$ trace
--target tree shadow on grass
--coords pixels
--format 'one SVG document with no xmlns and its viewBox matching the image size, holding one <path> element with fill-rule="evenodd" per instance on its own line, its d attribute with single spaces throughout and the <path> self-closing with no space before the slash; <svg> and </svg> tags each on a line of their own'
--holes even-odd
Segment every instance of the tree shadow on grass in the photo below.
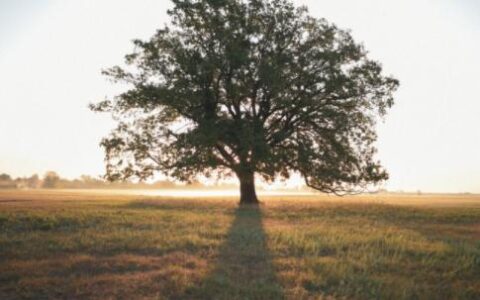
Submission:
<svg viewBox="0 0 480 300">
<path fill-rule="evenodd" d="M 186 299 L 284 299 L 282 288 L 277 281 L 266 243 L 266 236 L 263 226 L 261 209 L 256 206 L 241 206 L 235 210 L 235 218 L 229 230 L 226 241 L 220 248 L 215 268 L 200 284 L 187 290 L 181 298 Z"/>
</svg>

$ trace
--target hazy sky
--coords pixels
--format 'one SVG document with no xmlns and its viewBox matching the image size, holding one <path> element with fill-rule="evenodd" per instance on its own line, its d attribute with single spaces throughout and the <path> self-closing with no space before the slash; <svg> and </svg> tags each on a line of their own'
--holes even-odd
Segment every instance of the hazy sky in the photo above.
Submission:
<svg viewBox="0 0 480 300">
<path fill-rule="evenodd" d="M 0 173 L 5 172 L 15 176 L 22 176 L 54 170 L 69 178 L 85 174 L 100 175 L 103 171 L 103 154 L 97 143 L 113 126 L 107 115 L 92 114 L 86 105 L 114 94 L 119 89 L 100 75 L 100 69 L 124 62 L 123 55 L 133 50 L 130 41 L 135 38 L 149 38 L 158 27 L 168 22 L 165 11 L 171 4 L 165 0 L 0 0 Z M 395 75 L 401 82 L 395 105 L 379 128 L 378 155 L 392 176 L 386 187 L 390 189 L 417 190 L 440 192 L 480 192 L 480 98 L 478 90 L 480 86 L 480 0 L 404 0 L 400 1 L 372 0 L 300 0 L 295 2 L 309 6 L 312 15 L 326 18 L 342 28 L 350 28 L 356 40 L 363 42 L 373 58 L 382 62 L 386 73 Z"/>
</svg>

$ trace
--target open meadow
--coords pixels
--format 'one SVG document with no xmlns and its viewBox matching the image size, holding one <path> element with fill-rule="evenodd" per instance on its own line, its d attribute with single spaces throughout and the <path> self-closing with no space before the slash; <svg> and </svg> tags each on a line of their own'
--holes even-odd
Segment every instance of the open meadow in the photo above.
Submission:
<svg viewBox="0 0 480 300">
<path fill-rule="evenodd" d="M 261 207 L 239 207 L 235 197 L 178 198 L 102 192 L 32 190 L 28 191 L 0 191 L 0 299 L 113 299 L 427 299 L 480 299 L 480 195 L 374 195 L 340 198 L 324 196 L 261 197 Z"/>
</svg>

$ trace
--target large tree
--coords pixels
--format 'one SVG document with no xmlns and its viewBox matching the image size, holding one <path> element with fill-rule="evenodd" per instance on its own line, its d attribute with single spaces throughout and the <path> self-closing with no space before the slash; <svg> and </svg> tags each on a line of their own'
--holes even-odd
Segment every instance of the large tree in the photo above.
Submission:
<svg viewBox="0 0 480 300">
<path fill-rule="evenodd" d="M 118 180 L 132 178 L 146 179 L 158 171 L 183 181 L 191 180 L 200 174 L 208 176 L 229 176 L 235 174 L 240 181 L 241 203 L 257 203 L 254 178 L 256 174 L 269 181 L 279 177 L 286 178 L 294 172 L 301 174 L 309 187 L 328 193 L 342 194 L 355 192 L 370 184 L 385 180 L 388 176 L 375 158 L 375 124 L 393 103 L 392 94 L 398 86 L 398 80 L 382 74 L 380 63 L 369 59 L 363 46 L 355 42 L 349 32 L 338 28 L 325 20 L 311 17 L 305 7 L 296 8 L 289 0 L 173 0 L 174 7 L 168 12 L 171 17 L 171 24 L 162 28 L 148 41 L 134 40 L 135 52 L 126 56 L 126 66 L 110 68 L 103 72 L 116 81 L 127 83 L 131 88 L 114 98 L 92 105 L 92 110 L 111 112 L 120 125 L 101 143 L 106 151 L 106 171 L 108 180 Z"/>
</svg>

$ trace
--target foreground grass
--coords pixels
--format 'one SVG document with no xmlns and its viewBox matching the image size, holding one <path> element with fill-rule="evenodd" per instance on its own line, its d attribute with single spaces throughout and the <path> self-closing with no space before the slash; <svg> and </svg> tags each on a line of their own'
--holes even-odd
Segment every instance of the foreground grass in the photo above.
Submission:
<svg viewBox="0 0 480 300">
<path fill-rule="evenodd" d="M 234 199 L 166 199 L 149 197 L 67 192 L 0 192 L 0 299 L 30 298 L 155 299 L 310 299 L 352 298 L 359 299 L 391 298 L 408 299 L 480 299 L 480 197 L 433 196 L 388 198 L 380 196 L 348 198 L 310 197 L 264 199 L 265 203 L 259 208 L 238 208 Z"/>
</svg>

